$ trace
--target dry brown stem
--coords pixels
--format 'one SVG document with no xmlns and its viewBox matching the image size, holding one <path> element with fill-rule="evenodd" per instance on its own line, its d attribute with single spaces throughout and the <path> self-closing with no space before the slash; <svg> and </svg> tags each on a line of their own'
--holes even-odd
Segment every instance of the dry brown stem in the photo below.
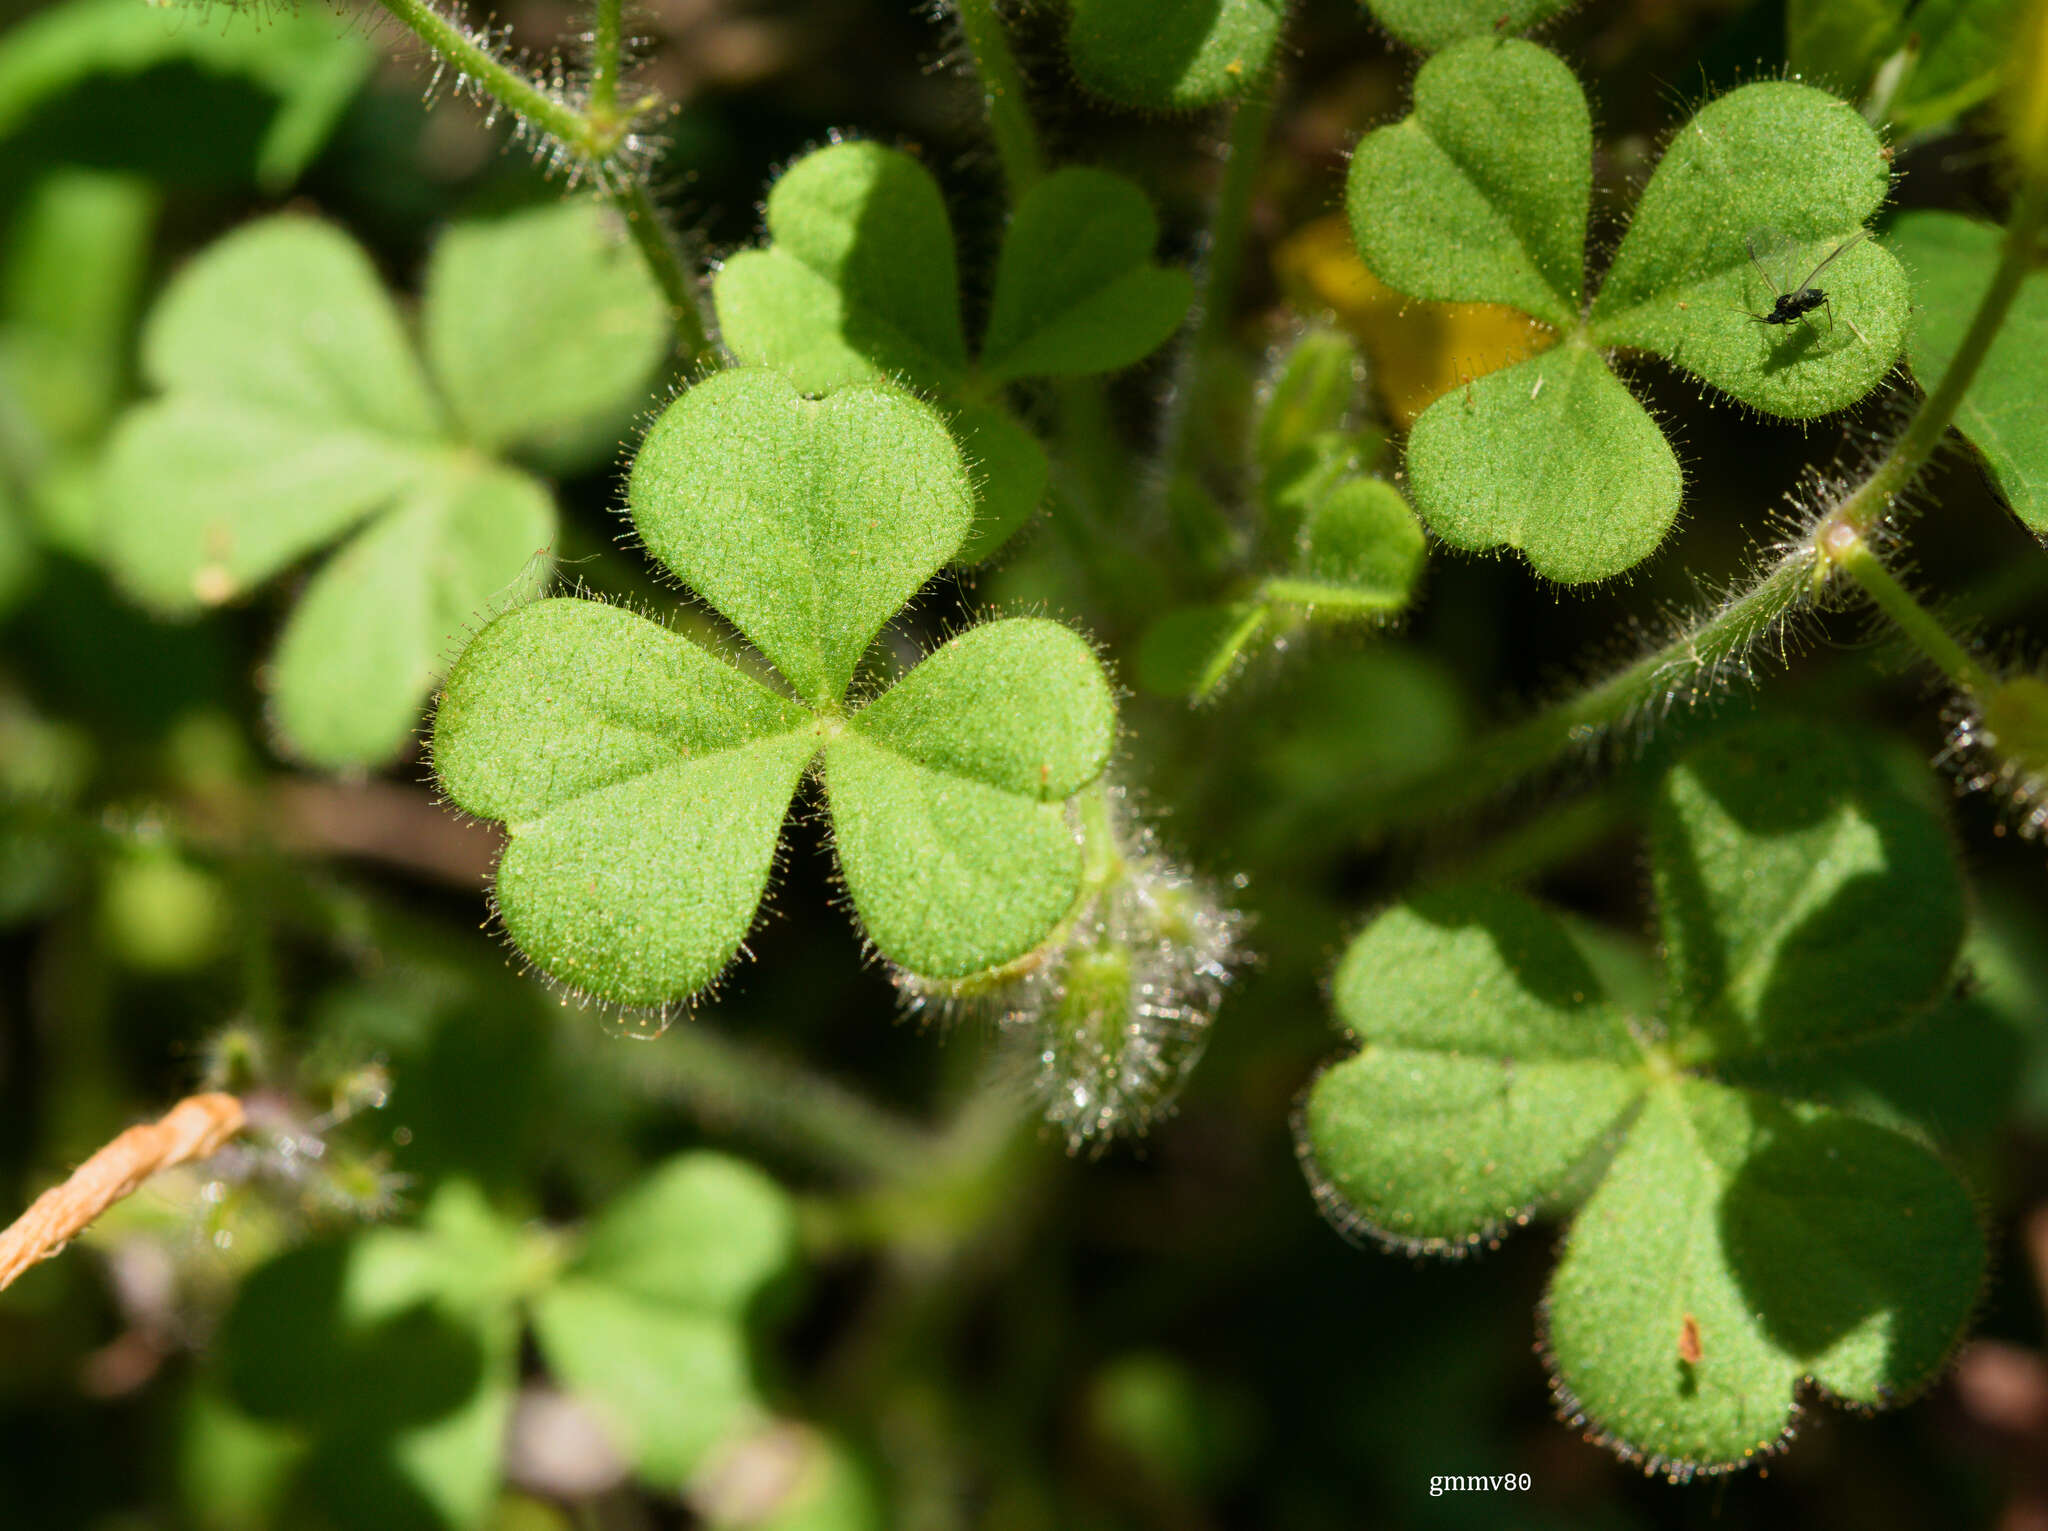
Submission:
<svg viewBox="0 0 2048 1531">
<path fill-rule="evenodd" d="M 145 1179 L 163 1169 L 213 1154 L 245 1124 L 243 1104 L 233 1095 L 209 1092 L 184 1099 L 156 1123 L 132 1126 L 94 1154 L 63 1183 L 45 1192 L 0 1237 L 0 1291 L 31 1266 L 56 1254 L 109 1207 L 134 1192 Z"/>
</svg>

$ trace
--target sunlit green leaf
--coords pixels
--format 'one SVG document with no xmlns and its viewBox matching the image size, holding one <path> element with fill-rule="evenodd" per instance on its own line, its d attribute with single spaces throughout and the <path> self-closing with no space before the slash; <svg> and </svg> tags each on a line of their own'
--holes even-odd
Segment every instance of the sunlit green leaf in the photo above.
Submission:
<svg viewBox="0 0 2048 1531">
<path fill-rule="evenodd" d="M 1775 80 L 1742 87 L 1707 104 L 1674 137 L 1643 195 L 1589 317 L 1596 342 L 1653 350 L 1736 398 L 1774 415 L 1805 419 L 1845 407 L 1875 387 L 1898 358 L 1909 304 L 1904 274 L 1890 253 L 1862 232 L 1889 192 L 1890 164 L 1876 133 L 1851 106 L 1809 86 Z M 1808 284 L 1827 295 L 1828 306 L 1786 323 L 1764 323 L 1779 295 L 1802 291 Z"/>
<path fill-rule="evenodd" d="M 908 155 L 872 142 L 845 142 L 801 158 L 775 185 L 766 203 L 769 246 L 730 257 L 713 286 L 723 339 L 740 361 L 784 368 L 805 392 L 824 392 L 850 382 L 891 378 L 933 388 L 949 385 L 965 373 L 968 354 L 958 305 L 958 277 L 952 232 L 937 184 L 926 170 Z"/>
<path fill-rule="evenodd" d="M 574 987 L 626 1005 L 656 1005 L 696 991 L 714 980 L 736 954 L 764 891 L 783 817 L 815 744 L 805 712 L 692 643 L 629 613 L 582 600 L 554 599 L 519 608 L 478 633 L 450 673 L 433 732 L 436 767 L 451 798 L 471 813 L 506 822 L 512 838 L 498 869 L 495 897 L 509 933 L 544 972 Z"/>
<path fill-rule="evenodd" d="M 964 543 L 974 514 L 969 478 L 944 423 L 932 408 L 897 390 L 852 386 L 820 400 L 804 399 L 787 377 L 766 369 L 734 369 L 715 375 L 677 399 L 650 430 L 634 465 L 628 494 L 636 528 L 648 549 L 749 637 L 813 704 L 836 705 L 878 631 Z"/>
<path fill-rule="evenodd" d="M 1427 61 L 1415 79 L 1413 109 L 1407 119 L 1364 136 L 1353 156 L 1345 195 L 1355 239 L 1367 266 L 1387 285 L 1416 297 L 1442 301 L 1481 301 L 1507 304 L 1561 329 L 1578 320 L 1591 183 L 1591 121 L 1584 95 L 1573 73 L 1556 57 L 1529 43 L 1489 38 L 1462 43 Z"/>
<path fill-rule="evenodd" d="M 1636 1051 L 1618 1008 L 1608 1002 L 1586 960 L 1550 916 L 1510 895 L 1472 891 L 1416 899 L 1379 917 L 1347 949 L 1333 988 L 1337 1011 L 1359 1040 L 1359 1052 L 1326 1071 L 1311 1090 L 1303 1120 L 1304 1139 L 1343 1215 L 1390 1239 L 1428 1245 L 1454 1245 L 1486 1237 L 1556 1191 L 1642 1094 Z"/>
<path fill-rule="evenodd" d="M 1658 547 L 1676 517 L 1682 493 L 1682 469 L 1661 430 L 1591 347 L 1571 341 L 1442 396 L 1415 422 L 1409 442 L 1408 471 L 1415 503 L 1432 533 L 1449 545 L 1477 551 L 1502 546 L 1520 549 L 1538 573 L 1569 584 L 1608 577 L 1633 567 Z"/>
<path fill-rule="evenodd" d="M 1399 40 L 1425 52 L 1440 50 L 1462 39 L 1509 35 L 1524 31 L 1566 8 L 1572 0 L 1365 0 L 1374 17 Z"/>
</svg>

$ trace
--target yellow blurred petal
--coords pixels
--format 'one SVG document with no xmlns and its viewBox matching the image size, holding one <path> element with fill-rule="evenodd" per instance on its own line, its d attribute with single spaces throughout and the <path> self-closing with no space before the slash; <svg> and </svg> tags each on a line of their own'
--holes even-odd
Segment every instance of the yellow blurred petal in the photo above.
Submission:
<svg viewBox="0 0 2048 1531">
<path fill-rule="evenodd" d="M 1436 398 L 1481 376 L 1538 353 L 1556 341 L 1555 333 L 1514 309 L 1488 304 L 1440 304 L 1407 298 L 1380 283 L 1357 258 L 1345 218 L 1333 215 L 1303 226 L 1275 249 L 1274 264 L 1280 288 L 1297 307 L 1313 311 L 1329 309 L 1360 342 L 1369 358 L 1371 380 L 1389 420 L 1403 430 Z"/>
</svg>

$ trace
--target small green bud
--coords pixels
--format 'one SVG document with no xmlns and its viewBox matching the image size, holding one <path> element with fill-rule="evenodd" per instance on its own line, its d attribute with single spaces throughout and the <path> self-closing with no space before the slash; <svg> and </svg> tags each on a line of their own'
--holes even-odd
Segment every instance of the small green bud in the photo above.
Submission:
<svg viewBox="0 0 2048 1531">
<path fill-rule="evenodd" d="M 2029 674 L 2010 677 L 1997 683 L 1957 725 L 1950 739 L 1950 755 L 1964 763 L 1960 778 L 1965 789 L 1996 792 L 2019 817 L 2021 833 L 2037 837 L 2048 828 L 2048 679 Z"/>
</svg>

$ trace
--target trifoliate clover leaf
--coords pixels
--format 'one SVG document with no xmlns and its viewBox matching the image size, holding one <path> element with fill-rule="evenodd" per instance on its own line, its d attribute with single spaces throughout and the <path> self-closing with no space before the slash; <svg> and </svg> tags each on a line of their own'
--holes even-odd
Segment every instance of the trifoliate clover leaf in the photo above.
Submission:
<svg viewBox="0 0 2048 1531">
<path fill-rule="evenodd" d="M 1066 41 L 1075 70 L 1084 85 L 1115 102 L 1152 111 L 1189 111 L 1238 98 L 1261 81 L 1279 38 L 1286 13 L 1286 0 L 1205 0 L 1199 4 L 1158 4 L 1151 0 L 1072 0 Z"/>
<path fill-rule="evenodd" d="M 1923 1139 L 1915 1114 L 1872 1099 L 1858 1042 L 1893 1030 L 1950 984 L 1961 931 L 1961 889 L 1936 811 L 1860 738 L 1782 723 L 1757 725 L 1680 761 L 1661 791 L 1651 850 L 1670 960 L 1671 993 L 1662 1019 L 1626 1012 L 1562 923 L 1515 895 L 1474 890 L 1433 892 L 1380 915 L 1349 947 L 1333 995 L 1358 1050 L 1317 1079 L 1301 1112 L 1303 1153 L 1335 1218 L 1406 1248 L 1458 1250 L 1548 1207 L 1583 1197 L 1544 1307 L 1556 1390 L 1572 1418 L 1624 1454 L 1679 1476 L 1746 1465 L 1782 1444 L 1805 1380 L 1857 1404 L 1882 1405 L 1928 1382 L 1958 1339 L 1983 1281 L 1985 1242 L 1968 1190 Z"/>
<path fill-rule="evenodd" d="M 431 380 L 366 255 L 338 229 L 290 214 L 253 223 L 200 254 L 175 279 L 145 324 L 142 371 L 160 395 L 125 415 L 108 447 L 105 556 L 120 583 L 162 614 L 180 616 L 233 599 L 354 528 L 354 540 L 316 573 L 287 625 L 277 663 L 276 718 L 287 747 L 323 766 L 371 765 L 395 756 L 410 734 L 452 639 L 524 574 L 542 569 L 556 529 L 553 499 L 538 481 L 484 454 L 531 447 L 559 465 L 572 438 L 609 452 L 667 343 L 663 302 L 593 203 L 574 203 L 451 231 L 435 254 L 424 315 L 435 372 Z"/>
<path fill-rule="evenodd" d="M 1810 419 L 1852 404 L 1885 377 L 1900 352 L 1908 303 L 1901 267 L 1864 229 L 1889 191 L 1890 163 L 1875 133 L 1853 108 L 1811 87 L 1777 80 L 1742 87 L 1706 105 L 1678 131 L 1644 191 L 1617 256 L 1589 307 L 1582 301 L 1591 147 L 1588 107 L 1577 81 L 1562 63 L 1532 43 L 1488 36 L 1455 43 L 1422 66 L 1408 119 L 1366 135 L 1354 156 L 1346 200 L 1363 260 L 1387 285 L 1418 298 L 1506 303 L 1559 332 L 1557 349 L 1440 397 L 1417 422 L 1410 442 L 1417 507 L 1433 531 L 1462 548 L 1516 547 L 1540 573 L 1568 583 L 1611 577 L 1649 556 L 1676 518 L 1682 485 L 1674 453 L 1601 356 L 1614 347 L 1651 351 L 1750 407 L 1787 418 Z"/>
<path fill-rule="evenodd" d="M 2048 421 L 2044 421 L 2039 394 L 2040 358 L 2048 344 L 2048 277 L 2037 272 L 2025 280 L 1955 415 L 1955 428 L 1976 448 L 1999 491 L 2016 516 L 2037 535 L 2048 535 Z M 1900 216 L 1888 239 L 1913 276 L 1914 320 L 1907 344 L 1910 367 L 1923 390 L 1933 391 L 1951 364 L 1997 266 L 2001 233 L 1996 227 L 1946 212 L 1916 212 Z"/>
<path fill-rule="evenodd" d="M 881 628 L 959 548 L 973 513 L 967 472 L 938 412 L 907 393 L 869 382 L 809 398 L 782 372 L 761 367 L 720 372 L 679 398 L 650 431 L 633 469 L 629 499 L 643 543 L 772 661 L 795 700 L 648 619 L 581 599 L 544 600 L 496 619 L 473 640 L 452 669 L 435 722 L 435 764 L 450 798 L 472 813 L 506 823 L 510 839 L 496 878 L 497 907 L 513 940 L 551 979 L 619 1006 L 660 1007 L 709 986 L 737 954 L 767 886 L 781 824 L 804 773 L 817 763 L 854 912 L 883 956 L 928 977 L 957 977 L 1015 959 L 1043 940 L 1075 901 L 1082 869 L 1064 801 L 1102 772 L 1114 742 L 1114 708 L 1105 674 L 1084 640 L 1051 621 L 1012 618 L 972 629 L 942 646 L 892 689 L 858 709 L 846 702 L 856 667 Z"/>
<path fill-rule="evenodd" d="M 765 214 L 769 245 L 732 256 L 714 279 L 714 294 L 724 342 L 739 362 L 782 368 L 805 393 L 819 394 L 858 380 L 906 383 L 937 398 L 977 475 L 976 527 L 965 556 L 972 562 L 990 555 L 1034 511 L 1048 475 L 1042 446 L 989 392 L 1027 377 L 1081 375 L 1126 367 L 1156 349 L 1179 325 L 1193 294 L 1188 275 L 1152 262 L 1158 225 L 1141 191 L 1107 172 L 1068 167 L 1041 180 L 1022 196 L 1002 246 L 988 331 L 979 364 L 971 361 L 963 324 L 954 237 L 936 180 L 909 155 L 871 142 L 846 142 L 817 151 L 794 164 L 771 189 Z"/>
</svg>

